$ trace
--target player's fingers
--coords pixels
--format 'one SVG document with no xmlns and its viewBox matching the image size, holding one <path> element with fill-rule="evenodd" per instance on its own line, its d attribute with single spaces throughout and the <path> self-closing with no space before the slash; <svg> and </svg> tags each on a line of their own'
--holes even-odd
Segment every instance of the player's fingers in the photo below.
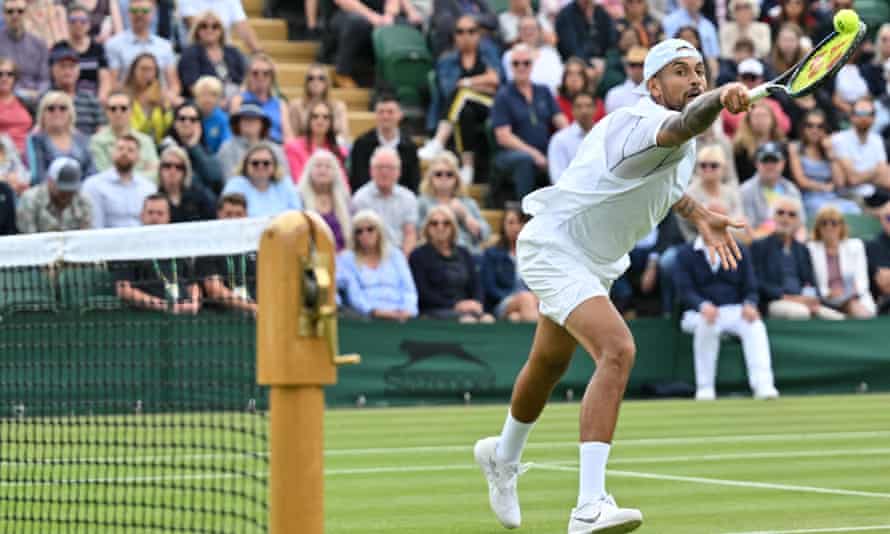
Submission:
<svg viewBox="0 0 890 534">
<path fill-rule="evenodd" d="M 742 259 L 742 254 L 741 250 L 738 245 L 734 239 L 730 237 L 730 245 L 735 259 L 740 260 Z"/>
</svg>

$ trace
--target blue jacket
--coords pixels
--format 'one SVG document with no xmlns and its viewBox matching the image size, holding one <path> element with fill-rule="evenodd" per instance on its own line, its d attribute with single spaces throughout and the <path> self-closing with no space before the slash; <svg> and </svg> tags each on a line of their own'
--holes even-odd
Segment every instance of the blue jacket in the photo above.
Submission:
<svg viewBox="0 0 890 534">
<path fill-rule="evenodd" d="M 228 114 L 220 107 L 216 107 L 208 116 L 205 116 L 202 122 L 203 130 L 203 144 L 211 154 L 216 154 L 223 143 L 231 137 L 232 133 L 230 127 Z"/>
<path fill-rule="evenodd" d="M 726 270 L 721 268 L 714 272 L 709 264 L 703 251 L 695 249 L 690 242 L 681 246 L 678 253 L 673 275 L 676 294 L 682 309 L 698 310 L 702 303 L 706 301 L 717 306 L 746 303 L 758 305 L 758 295 L 757 282 L 749 251 L 741 245 L 742 257 L 738 264 L 737 270 Z"/>
<path fill-rule="evenodd" d="M 451 51 L 442 55 L 435 65 L 436 81 L 436 90 L 432 92 L 430 105 L 427 116 L 427 129 L 431 131 L 435 129 L 442 115 L 443 106 L 448 105 L 449 100 L 456 89 L 461 70 L 459 55 L 457 51 Z M 494 43 L 485 39 L 481 39 L 479 47 L 479 53 L 484 64 L 497 72 L 501 81 L 506 79 L 502 67 L 499 49 Z"/>
<path fill-rule="evenodd" d="M 758 282 L 761 299 L 764 305 L 772 301 L 781 299 L 784 294 L 782 264 L 783 244 L 781 239 L 774 235 L 753 242 L 751 246 L 751 253 Z M 818 293 L 818 287 L 816 283 L 809 251 L 805 245 L 792 240 L 791 250 L 797 264 L 801 279 L 801 287 L 811 286 Z"/>
<path fill-rule="evenodd" d="M 514 260 L 506 249 L 500 246 L 494 246 L 485 250 L 482 257 L 481 272 L 482 284 L 485 297 L 486 308 L 491 309 L 516 290 L 516 265 Z"/>
</svg>

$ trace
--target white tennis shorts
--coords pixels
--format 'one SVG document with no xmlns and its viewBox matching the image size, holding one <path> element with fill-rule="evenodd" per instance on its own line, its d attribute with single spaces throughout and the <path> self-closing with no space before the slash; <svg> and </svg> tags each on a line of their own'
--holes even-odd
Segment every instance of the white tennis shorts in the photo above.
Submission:
<svg viewBox="0 0 890 534">
<path fill-rule="evenodd" d="M 517 245 L 517 259 L 520 276 L 525 283 L 539 299 L 539 307 L 540 313 L 563 326 L 570 313 L 584 301 L 597 296 L 608 296 L 613 281 L 602 269 L 579 254 L 572 254 L 551 243 L 523 240 L 521 235 Z"/>
</svg>

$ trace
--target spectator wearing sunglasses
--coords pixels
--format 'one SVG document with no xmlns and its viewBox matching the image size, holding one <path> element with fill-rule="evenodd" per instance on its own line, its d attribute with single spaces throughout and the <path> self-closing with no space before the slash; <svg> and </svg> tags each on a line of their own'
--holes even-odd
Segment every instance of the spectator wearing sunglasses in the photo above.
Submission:
<svg viewBox="0 0 890 534">
<path fill-rule="evenodd" d="M 770 235 L 776 228 L 777 222 L 771 216 L 775 211 L 775 199 L 790 197 L 800 202 L 801 196 L 799 189 L 789 180 L 783 177 L 786 162 L 782 145 L 776 142 L 767 142 L 760 146 L 755 155 L 756 166 L 757 172 L 741 186 L 741 193 L 743 210 L 754 233 L 754 239 Z M 803 219 L 805 214 L 801 211 L 795 213 L 793 217 Z"/>
<path fill-rule="evenodd" d="M 174 106 L 182 102 L 180 81 L 176 68 L 176 58 L 170 41 L 152 33 L 150 26 L 156 10 L 156 0 L 130 0 L 129 11 L 130 29 L 125 30 L 108 40 L 105 46 L 112 78 L 117 81 L 122 81 L 129 71 L 132 63 L 145 52 L 154 56 L 158 64 L 159 76 L 166 99 Z"/>
<path fill-rule="evenodd" d="M 105 105 L 105 111 L 108 124 L 97 131 L 90 139 L 90 149 L 97 172 L 104 172 L 113 166 L 112 156 L 116 142 L 122 135 L 129 135 L 137 139 L 139 143 L 139 154 L 138 161 L 135 166 L 135 171 L 143 177 L 157 184 L 158 176 L 158 152 L 153 137 L 137 131 L 131 126 L 132 102 L 130 96 L 126 92 L 118 91 L 110 94 Z"/>
<path fill-rule="evenodd" d="M 54 159 L 63 156 L 71 157 L 80 164 L 86 177 L 96 173 L 95 167 L 89 148 L 89 138 L 75 129 L 76 115 L 73 101 L 68 94 L 57 91 L 49 91 L 41 98 L 37 114 L 37 128 L 28 137 L 28 156 L 32 179 L 32 184 L 40 184 L 45 180 L 46 172 Z"/>
<path fill-rule="evenodd" d="M 427 171 L 420 185 L 420 194 L 418 198 L 418 220 L 425 220 L 431 208 L 438 205 L 448 206 L 455 215 L 458 224 L 457 231 L 457 243 L 476 255 L 481 254 L 483 245 L 490 236 L 491 230 L 474 199 L 466 194 L 465 187 L 459 179 L 458 159 L 450 152 L 444 152 L 430 161 Z"/>
<path fill-rule="evenodd" d="M 881 207 L 877 212 L 881 224 L 882 232 L 866 244 L 868 264 L 868 271 L 871 289 L 877 303 L 879 313 L 884 314 L 890 313 L 890 201 Z"/>
<path fill-rule="evenodd" d="M 226 103 L 240 91 L 240 87 L 244 80 L 246 71 L 246 63 L 240 51 L 227 43 L 226 36 L 220 17 L 214 11 L 206 11 L 195 16 L 191 26 L 189 41 L 193 43 L 182 51 L 177 68 L 187 97 L 191 97 L 194 91 L 194 85 L 203 76 L 214 76 L 223 83 L 225 101 Z"/>
<path fill-rule="evenodd" d="M 8 58 L 0 57 L 0 133 L 7 136 L 15 147 L 20 159 L 24 159 L 27 155 L 26 146 L 26 141 L 33 124 L 33 119 L 26 103 L 16 95 L 16 89 L 18 70 L 16 64 Z"/>
<path fill-rule="evenodd" d="M 5 0 L 3 7 L 3 18 L 5 25 L 0 31 L 0 55 L 10 59 L 18 66 L 18 72 L 16 90 L 19 96 L 31 102 L 36 102 L 38 97 L 50 87 L 49 56 L 47 46 L 44 41 L 32 33 L 25 31 L 25 19 L 28 3 L 24 0 Z"/>
<path fill-rule="evenodd" d="M 708 144 L 699 148 L 697 155 L 696 168 L 686 193 L 693 199 L 706 206 L 713 203 L 720 205 L 729 217 L 738 220 L 745 220 L 739 189 L 737 185 L 726 183 L 724 180 L 728 171 L 727 159 L 724 151 L 718 144 Z M 691 225 L 683 218 L 678 218 L 678 226 L 686 241 L 693 241 L 698 233 L 695 227 Z M 749 244 L 752 239 L 747 228 L 743 231 L 733 233 L 737 240 Z"/>
<path fill-rule="evenodd" d="M 648 49 L 640 46 L 633 46 L 628 50 L 623 59 L 626 78 L 623 84 L 611 88 L 606 95 L 605 104 L 605 112 L 610 113 L 621 107 L 627 107 L 634 106 L 642 96 L 636 90 L 643 79 L 643 68 Z"/>
<path fill-rule="evenodd" d="M 51 76 L 52 90 L 63 92 L 72 98 L 76 112 L 76 129 L 85 135 L 92 136 L 105 121 L 105 116 L 100 103 L 92 93 L 78 89 L 78 84 L 80 64 L 77 52 L 72 48 L 64 46 L 54 47 L 50 55 Z"/>
<path fill-rule="evenodd" d="M 51 51 L 51 55 L 58 48 L 71 48 L 77 53 L 80 68 L 77 83 L 77 90 L 93 94 L 104 104 L 113 87 L 113 81 L 108 66 L 108 59 L 103 45 L 98 42 L 90 33 L 91 23 L 90 13 L 82 4 L 70 4 L 67 11 L 68 31 L 68 39 L 56 43 Z"/>
<path fill-rule="evenodd" d="M 270 121 L 269 137 L 271 141 L 280 144 L 285 143 L 294 137 L 294 131 L 290 120 L 286 102 L 279 94 L 278 89 L 275 63 L 271 57 L 263 53 L 253 54 L 249 62 L 248 72 L 243 91 L 232 98 L 229 110 L 231 114 L 235 114 L 243 104 L 253 104 L 261 108 Z"/>
<path fill-rule="evenodd" d="M 192 171 L 188 156 L 184 150 L 177 146 L 170 146 L 163 151 L 160 157 L 160 163 L 158 192 L 164 195 L 169 202 L 171 211 L 170 222 L 173 223 L 209 220 L 214 218 L 214 207 L 209 194 L 202 188 L 192 183 Z"/>
<path fill-rule="evenodd" d="M 172 145 L 179 146 L 188 153 L 195 183 L 214 195 L 214 199 L 221 192 L 225 180 L 224 173 L 219 161 L 204 146 L 203 116 L 196 104 L 186 103 L 178 107 L 174 112 L 174 121 L 168 132 L 167 136 L 160 145 L 162 149 Z"/>
<path fill-rule="evenodd" d="M 849 230 L 841 212 L 832 205 L 826 205 L 819 210 L 815 218 L 812 240 L 807 244 L 811 255 L 816 282 L 823 304 L 850 317 L 863 319 L 872 318 L 876 312 L 875 303 L 871 295 L 865 246 L 860 239 L 849 237 Z"/>
<path fill-rule="evenodd" d="M 794 237 L 803 228 L 801 203 L 797 198 L 779 195 L 773 200 L 771 217 L 775 222 L 773 234 L 752 242 L 751 254 L 758 283 L 761 311 L 766 311 L 771 318 L 800 319 L 818 318 L 836 320 L 843 319 L 843 314 L 822 304 L 813 269 L 811 256 L 808 247 Z"/>
<path fill-rule="evenodd" d="M 799 141 L 790 143 L 788 147 L 790 174 L 802 192 L 804 205 L 808 216 L 812 216 L 824 206 L 829 204 L 847 214 L 857 214 L 861 211 L 857 203 L 839 195 L 845 184 L 845 174 L 841 162 L 836 156 L 828 131 L 825 113 L 817 109 L 807 113 L 800 125 Z"/>
<path fill-rule="evenodd" d="M 309 106 L 320 100 L 328 103 L 333 109 L 334 116 L 333 121 L 333 126 L 340 144 L 348 145 L 351 138 L 346 104 L 341 100 L 333 98 L 330 92 L 332 85 L 325 67 L 320 64 L 309 64 L 304 81 L 303 93 L 300 97 L 293 99 L 289 107 L 290 121 L 295 129 L 295 135 L 303 135 L 309 118 Z"/>
<path fill-rule="evenodd" d="M 248 149 L 241 165 L 239 176 L 232 177 L 227 182 L 222 194 L 240 193 L 247 199 L 248 217 L 256 217 L 276 215 L 291 210 L 302 210 L 303 206 L 301 200 L 290 179 L 285 175 L 283 163 L 278 161 L 272 148 L 267 143 L 259 143 Z"/>
<path fill-rule="evenodd" d="M 871 130 L 875 117 L 875 106 L 870 97 L 862 97 L 853 104 L 850 120 L 851 128 L 835 133 L 831 138 L 835 154 L 840 160 L 846 179 L 845 184 L 855 195 L 871 207 L 881 206 L 890 199 L 890 169 L 883 140 Z"/>
<path fill-rule="evenodd" d="M 85 15 L 86 19 L 84 26 L 88 36 L 100 44 L 105 43 L 110 37 L 119 33 L 123 30 L 123 21 L 120 10 L 120 3 L 116 0 L 94 0 L 88 3 L 81 0 L 62 0 L 58 2 L 67 9 L 70 23 L 70 16 L 74 7 Z"/>
<path fill-rule="evenodd" d="M 206 12 L 213 12 L 222 26 L 221 30 L 225 32 L 234 32 L 248 48 L 251 53 L 256 53 L 262 50 L 257 37 L 249 23 L 241 0 L 190 0 L 178 3 L 179 15 L 190 28 L 197 24 Z"/>
<path fill-rule="evenodd" d="M 762 63 L 758 59 L 750 58 L 741 62 L 738 66 L 738 80 L 751 90 L 764 82 L 765 71 Z M 768 96 L 762 100 L 770 106 L 780 131 L 787 135 L 790 131 L 791 123 L 789 118 L 782 108 L 778 101 Z M 734 114 L 730 113 L 724 109 L 720 114 L 726 136 L 734 138 L 741 122 L 745 120 L 749 112 Z M 744 178 L 742 171 L 739 176 Z"/>
</svg>

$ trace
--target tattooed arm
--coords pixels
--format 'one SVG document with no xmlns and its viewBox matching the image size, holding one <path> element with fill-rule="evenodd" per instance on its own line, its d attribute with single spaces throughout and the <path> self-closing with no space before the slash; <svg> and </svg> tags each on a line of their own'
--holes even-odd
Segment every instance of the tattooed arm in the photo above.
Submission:
<svg viewBox="0 0 890 534">
<path fill-rule="evenodd" d="M 684 110 L 678 114 L 673 115 L 664 122 L 657 136 L 657 145 L 663 147 L 678 146 L 702 133 L 710 127 L 724 108 L 734 113 L 745 111 L 751 106 L 747 94 L 747 88 L 743 85 L 736 82 L 702 94 L 686 106 Z"/>
</svg>

